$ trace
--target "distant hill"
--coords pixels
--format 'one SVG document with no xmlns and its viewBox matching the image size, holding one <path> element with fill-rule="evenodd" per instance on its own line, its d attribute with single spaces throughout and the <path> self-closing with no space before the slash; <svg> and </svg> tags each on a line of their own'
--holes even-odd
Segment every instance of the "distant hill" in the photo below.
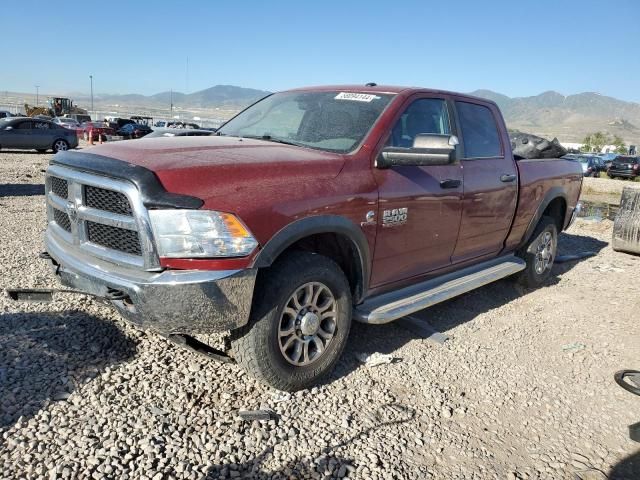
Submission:
<svg viewBox="0 0 640 480">
<path fill-rule="evenodd" d="M 629 144 L 640 144 L 640 104 L 621 100 L 591 92 L 566 96 L 554 91 L 547 91 L 535 96 L 513 98 L 488 90 L 476 90 L 470 94 L 495 101 L 502 111 L 509 128 L 515 129 L 547 137 L 558 137 L 561 141 L 580 142 L 587 134 L 597 131 L 602 131 L 620 136 Z"/>
<path fill-rule="evenodd" d="M 117 95 L 104 95 L 96 96 L 95 100 L 103 103 L 122 104 L 131 102 L 139 106 L 158 107 L 168 105 L 173 100 L 174 105 L 184 108 L 194 107 L 205 109 L 222 107 L 241 108 L 269 94 L 271 92 L 228 85 L 217 85 L 207 89 L 189 94 L 175 91 L 173 92 L 167 91 L 148 96 L 135 94 Z M 86 102 L 86 96 L 78 96 L 79 101 Z"/>
</svg>

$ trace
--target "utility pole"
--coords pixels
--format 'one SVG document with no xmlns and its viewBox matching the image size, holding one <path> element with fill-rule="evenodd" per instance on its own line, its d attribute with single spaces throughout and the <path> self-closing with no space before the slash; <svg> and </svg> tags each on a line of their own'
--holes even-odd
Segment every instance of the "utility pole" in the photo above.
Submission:
<svg viewBox="0 0 640 480">
<path fill-rule="evenodd" d="M 39 104 L 39 85 L 35 85 L 36 89 L 36 108 Z"/>
<path fill-rule="evenodd" d="M 90 75 L 91 94 L 91 109 L 92 115 L 96 116 L 95 115 L 94 108 L 93 87 L 93 75 Z"/>
<path fill-rule="evenodd" d="M 173 116 L 172 114 L 173 108 L 172 91 L 172 89 L 170 89 L 170 118 L 174 117 Z"/>
</svg>

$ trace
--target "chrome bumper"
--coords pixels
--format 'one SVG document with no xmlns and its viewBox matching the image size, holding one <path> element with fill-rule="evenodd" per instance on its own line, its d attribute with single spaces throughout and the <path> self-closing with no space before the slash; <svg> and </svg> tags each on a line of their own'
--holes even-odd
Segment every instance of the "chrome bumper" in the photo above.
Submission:
<svg viewBox="0 0 640 480">
<path fill-rule="evenodd" d="M 244 325 L 248 322 L 257 270 L 253 269 L 219 271 L 171 270 L 160 272 L 150 272 L 121 267 L 77 251 L 69 252 L 48 231 L 45 240 L 46 248 L 52 259 L 52 265 L 62 284 L 76 290 L 107 299 L 114 296 L 114 291 L 121 292 L 123 299 L 109 300 L 127 320 L 143 328 L 148 328 L 166 334 L 203 334 L 227 331 Z"/>
</svg>

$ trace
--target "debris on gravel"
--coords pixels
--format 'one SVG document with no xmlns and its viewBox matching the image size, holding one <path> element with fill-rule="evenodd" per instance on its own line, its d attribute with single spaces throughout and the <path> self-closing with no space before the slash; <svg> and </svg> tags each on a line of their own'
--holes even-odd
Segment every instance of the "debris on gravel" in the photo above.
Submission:
<svg viewBox="0 0 640 480">
<path fill-rule="evenodd" d="M 628 425 L 640 421 L 640 400 L 614 384 L 613 374 L 622 368 L 640 368 L 640 326 L 637 296 L 640 279 L 640 257 L 615 252 L 610 248 L 611 222 L 579 222 L 559 237 L 561 254 L 594 251 L 597 255 L 556 265 L 549 285 L 529 291 L 506 279 L 416 314 L 450 339 L 438 344 L 394 323 L 376 326 L 354 325 L 347 349 L 328 383 L 292 395 L 272 390 L 251 379 L 234 364 L 221 364 L 179 348 L 153 333 L 137 331 L 104 304 L 81 296 L 59 294 L 51 304 L 19 304 L 0 294 L 0 479 L 258 479 L 339 478 L 362 479 L 545 479 L 640 478 L 640 448 L 628 438 Z M 1 151 L 0 156 L 0 287 L 55 287 L 54 275 L 38 256 L 45 227 L 44 198 L 33 185 L 43 185 L 42 175 L 50 155 Z M 403 360 L 367 369 L 353 353 L 389 355 Z M 246 419 L 238 412 L 271 411 L 274 416 Z M 567 345 L 586 346 L 564 350 Z"/>
</svg>

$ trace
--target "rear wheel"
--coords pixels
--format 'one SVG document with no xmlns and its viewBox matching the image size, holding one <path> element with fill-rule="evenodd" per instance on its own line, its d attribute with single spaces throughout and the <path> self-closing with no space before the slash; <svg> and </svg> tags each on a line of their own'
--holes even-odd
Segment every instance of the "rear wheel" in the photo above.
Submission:
<svg viewBox="0 0 640 480">
<path fill-rule="evenodd" d="M 557 246 L 558 232 L 556 223 L 552 217 L 547 216 L 543 216 L 540 221 L 527 245 L 520 252 L 520 256 L 526 261 L 526 268 L 518 274 L 517 278 L 520 284 L 530 287 L 539 287 L 546 281 L 550 274 L 557 252 Z"/>
<path fill-rule="evenodd" d="M 54 152 L 66 151 L 70 148 L 68 142 L 62 139 L 59 139 L 54 142 L 53 147 L 52 147 Z"/>
<path fill-rule="evenodd" d="M 346 277 L 338 265 L 327 257 L 305 252 L 293 252 L 270 268 L 260 279 L 260 288 L 256 290 L 250 321 L 246 326 L 232 332 L 231 353 L 238 363 L 255 378 L 280 390 L 293 391 L 305 388 L 322 381 L 333 369 L 345 346 L 351 325 L 351 293 Z"/>
</svg>

